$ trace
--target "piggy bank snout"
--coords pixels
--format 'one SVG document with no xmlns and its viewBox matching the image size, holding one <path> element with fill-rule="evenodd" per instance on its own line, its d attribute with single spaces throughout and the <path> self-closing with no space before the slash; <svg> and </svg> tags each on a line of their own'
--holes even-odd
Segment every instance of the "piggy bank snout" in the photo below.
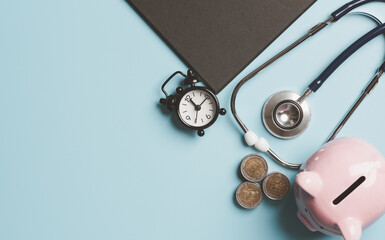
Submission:
<svg viewBox="0 0 385 240">
<path fill-rule="evenodd" d="M 385 160 L 378 150 L 368 143 L 362 140 L 354 138 L 337 139 L 327 144 L 310 157 L 296 177 L 295 181 L 294 190 L 296 200 L 298 208 L 298 216 L 303 223 L 312 231 L 320 231 L 327 234 L 336 235 L 341 235 L 347 240 L 358 240 L 361 238 L 362 230 L 378 219 L 385 211 L 385 202 L 380 202 L 377 200 L 385 198 L 385 193 L 383 190 L 385 186 Z"/>
</svg>

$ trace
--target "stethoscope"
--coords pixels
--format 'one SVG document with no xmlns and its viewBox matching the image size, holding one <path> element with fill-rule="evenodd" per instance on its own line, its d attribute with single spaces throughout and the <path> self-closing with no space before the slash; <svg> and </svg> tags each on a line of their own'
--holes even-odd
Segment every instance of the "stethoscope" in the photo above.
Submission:
<svg viewBox="0 0 385 240">
<path fill-rule="evenodd" d="M 275 136 L 288 139 L 297 136 L 306 129 L 310 121 L 311 115 L 310 106 L 306 100 L 311 94 L 316 92 L 322 85 L 340 65 L 364 45 L 383 33 L 385 33 L 385 25 L 373 16 L 368 15 L 377 21 L 380 25 L 367 33 L 351 45 L 344 51 L 313 81 L 309 85 L 302 95 L 291 91 L 283 91 L 275 94 L 266 101 L 263 110 L 263 121 L 267 130 Z M 374 1 L 375 0 L 353 0 L 332 13 L 330 18 L 325 21 L 318 24 L 312 28 L 304 35 L 298 39 L 293 43 L 257 68 L 241 80 L 236 86 L 232 94 L 231 101 L 231 109 L 234 117 L 241 128 L 244 132 L 244 139 L 249 146 L 254 146 L 258 151 L 267 153 L 280 164 L 286 167 L 294 169 L 299 169 L 302 164 L 294 164 L 285 161 L 276 154 L 271 148 L 267 140 L 261 136 L 260 138 L 253 132 L 248 129 L 237 114 L 235 106 L 236 97 L 240 88 L 248 81 L 263 70 L 296 47 L 331 23 L 337 21 L 354 9 L 364 4 Z M 378 70 L 375 76 L 370 82 L 361 95 L 329 138 L 328 141 L 333 140 L 353 113 L 368 94 L 374 89 L 385 70 L 385 61 Z"/>
</svg>

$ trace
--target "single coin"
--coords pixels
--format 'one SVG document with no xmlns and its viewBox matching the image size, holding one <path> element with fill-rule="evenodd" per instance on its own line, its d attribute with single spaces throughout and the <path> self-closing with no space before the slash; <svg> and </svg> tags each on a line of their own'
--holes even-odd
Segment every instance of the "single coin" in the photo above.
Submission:
<svg viewBox="0 0 385 240">
<path fill-rule="evenodd" d="M 241 173 L 245 179 L 251 182 L 258 182 L 262 180 L 266 175 L 268 170 L 268 166 L 266 161 L 262 156 L 255 154 L 250 154 L 243 159 L 241 165 Z"/>
<path fill-rule="evenodd" d="M 266 176 L 263 182 L 262 187 L 264 192 L 267 197 L 273 200 L 280 200 L 286 197 L 289 192 L 290 188 L 290 182 L 288 178 L 283 174 L 278 172 L 274 172 Z"/>
<path fill-rule="evenodd" d="M 258 183 L 248 182 L 242 182 L 244 183 L 240 184 L 236 191 L 236 197 L 237 201 L 243 208 L 250 209 L 257 207 L 262 201 L 263 196 L 261 188 L 259 184 Z"/>
</svg>

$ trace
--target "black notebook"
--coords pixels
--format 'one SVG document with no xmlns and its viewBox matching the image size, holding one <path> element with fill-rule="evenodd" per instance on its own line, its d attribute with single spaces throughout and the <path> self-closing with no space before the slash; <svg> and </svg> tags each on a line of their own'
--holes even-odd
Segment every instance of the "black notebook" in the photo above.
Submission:
<svg viewBox="0 0 385 240">
<path fill-rule="evenodd" d="M 313 4 L 316 0 L 126 0 L 147 22 L 181 59 L 190 68 L 216 93 L 218 93 L 287 28 L 305 11 Z M 179 69 L 170 69 L 170 73 L 174 71 Z"/>
</svg>

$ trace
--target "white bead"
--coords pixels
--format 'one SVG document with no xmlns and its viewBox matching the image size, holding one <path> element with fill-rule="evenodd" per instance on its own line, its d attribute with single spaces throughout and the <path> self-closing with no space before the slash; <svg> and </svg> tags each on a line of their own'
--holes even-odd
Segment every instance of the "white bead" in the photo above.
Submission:
<svg viewBox="0 0 385 240">
<path fill-rule="evenodd" d="M 246 132 L 244 136 L 246 143 L 250 146 L 251 146 L 255 145 L 258 141 L 259 138 L 258 137 L 254 132 L 250 131 Z"/>
<path fill-rule="evenodd" d="M 269 144 L 266 139 L 262 138 L 259 138 L 259 139 L 255 145 L 254 145 L 257 150 L 263 152 L 267 152 L 270 148 Z"/>
</svg>

